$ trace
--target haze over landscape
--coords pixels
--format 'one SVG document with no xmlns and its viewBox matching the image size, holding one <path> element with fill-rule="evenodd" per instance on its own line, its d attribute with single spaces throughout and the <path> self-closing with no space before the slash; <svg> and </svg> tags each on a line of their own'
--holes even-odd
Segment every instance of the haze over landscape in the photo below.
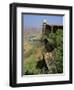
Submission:
<svg viewBox="0 0 74 90">
<path fill-rule="evenodd" d="M 58 73 L 59 71 L 57 72 L 57 70 L 53 60 L 52 60 L 54 56 L 52 53 L 47 51 L 46 53 L 46 48 L 44 47 L 48 47 L 49 49 L 49 46 L 56 46 L 54 45 L 53 44 L 55 42 L 56 41 L 52 39 L 52 36 L 56 38 L 53 39 L 57 38 L 58 35 L 59 37 L 59 39 L 63 40 L 62 37 L 63 30 L 59 30 L 62 31 L 62 32 L 57 32 L 57 35 L 56 33 L 52 33 L 54 35 L 50 35 L 52 34 L 50 33 L 48 33 L 50 37 L 49 37 L 46 35 L 48 43 L 46 46 L 41 42 L 41 39 L 45 38 L 41 36 L 43 35 L 42 34 L 43 22 L 45 21 L 48 23 L 46 24 L 53 25 L 62 25 L 63 27 L 63 16 L 55 15 L 43 15 L 27 14 L 23 14 L 22 16 L 23 24 L 22 22 L 23 26 L 22 24 L 23 28 L 23 74 L 25 75 L 40 74 L 53 73 L 51 74 L 56 73 Z M 46 67 L 48 66 L 49 68 L 48 61 L 47 63 L 45 59 L 44 61 L 44 57 L 46 60 L 46 56 L 47 58 L 49 57 L 52 56 L 51 58 L 52 58 L 50 62 L 49 60 L 49 63 L 53 61 L 53 64 L 50 66 L 54 67 L 54 72 L 50 67 L 50 71 L 49 69 L 48 71 Z M 60 72 L 62 72 L 60 73 L 64 72 L 62 70 L 62 67 Z M 60 47 L 62 47 L 62 42 L 61 45 Z M 57 40 L 61 42 L 63 41 Z M 50 45 L 51 43 L 52 43 L 52 45 Z M 52 51 L 55 52 L 55 50 Z M 61 56 L 62 58 L 62 53 Z M 49 42 L 50 40 L 50 43 Z M 62 63 L 61 64 L 62 66 Z"/>
</svg>

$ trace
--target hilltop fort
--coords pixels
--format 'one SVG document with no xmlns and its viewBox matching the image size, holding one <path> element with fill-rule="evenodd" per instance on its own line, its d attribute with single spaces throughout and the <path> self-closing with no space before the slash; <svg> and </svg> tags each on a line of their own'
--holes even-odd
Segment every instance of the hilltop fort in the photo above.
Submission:
<svg viewBox="0 0 74 90">
<path fill-rule="evenodd" d="M 48 24 L 46 20 L 43 21 L 42 31 L 42 35 L 47 35 L 47 37 L 50 32 L 51 32 L 55 33 L 58 29 L 63 30 L 63 25 L 56 25 L 58 24 L 54 25 L 55 24 L 52 25 Z"/>
</svg>

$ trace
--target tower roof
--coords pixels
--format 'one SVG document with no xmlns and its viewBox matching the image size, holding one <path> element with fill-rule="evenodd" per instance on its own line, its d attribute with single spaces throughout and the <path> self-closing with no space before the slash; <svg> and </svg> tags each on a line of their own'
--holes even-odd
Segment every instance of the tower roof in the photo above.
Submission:
<svg viewBox="0 0 74 90">
<path fill-rule="evenodd" d="M 45 19 L 44 18 L 43 23 L 47 23 L 47 20 Z"/>
</svg>

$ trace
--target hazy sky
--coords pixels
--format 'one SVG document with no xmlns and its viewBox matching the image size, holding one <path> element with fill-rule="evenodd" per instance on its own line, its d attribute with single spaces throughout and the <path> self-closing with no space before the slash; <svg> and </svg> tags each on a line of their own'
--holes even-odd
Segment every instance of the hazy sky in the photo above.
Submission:
<svg viewBox="0 0 74 90">
<path fill-rule="evenodd" d="M 23 26 L 27 28 L 32 27 L 36 28 L 40 28 L 43 22 L 43 20 L 47 20 L 47 23 L 50 24 L 56 24 L 63 25 L 63 16 L 49 15 L 37 15 L 31 14 L 33 15 L 27 14 L 23 14 Z"/>
</svg>

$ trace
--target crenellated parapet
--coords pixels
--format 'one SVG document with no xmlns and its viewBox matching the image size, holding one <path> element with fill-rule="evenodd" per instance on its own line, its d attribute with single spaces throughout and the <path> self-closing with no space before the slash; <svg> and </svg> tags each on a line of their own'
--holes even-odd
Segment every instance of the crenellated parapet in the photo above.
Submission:
<svg viewBox="0 0 74 90">
<path fill-rule="evenodd" d="M 63 29 L 63 25 L 50 25 L 44 22 L 42 28 L 42 33 L 43 35 L 47 35 L 52 32 L 54 33 L 58 30 L 60 29 L 61 31 Z"/>
</svg>

